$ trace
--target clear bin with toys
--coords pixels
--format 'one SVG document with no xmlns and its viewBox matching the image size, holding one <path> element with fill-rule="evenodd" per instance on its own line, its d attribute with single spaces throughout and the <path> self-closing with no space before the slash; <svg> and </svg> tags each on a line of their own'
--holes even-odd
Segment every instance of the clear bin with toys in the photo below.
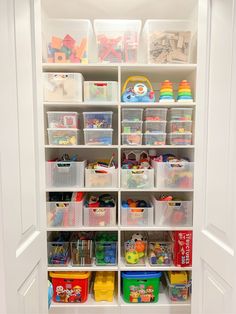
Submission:
<svg viewBox="0 0 236 314">
<path fill-rule="evenodd" d="M 93 286 L 94 292 L 94 297 L 96 302 L 103 301 L 112 302 L 114 297 L 115 283 L 115 272 L 108 271 L 104 271 L 102 272 L 98 271 L 95 275 L 94 288 Z"/>
<path fill-rule="evenodd" d="M 144 27 L 143 31 L 143 35 L 147 42 L 147 59 L 148 63 L 187 63 L 191 62 L 191 53 L 193 37 L 193 27 L 191 22 L 187 20 L 165 20 L 147 20 Z"/>
<path fill-rule="evenodd" d="M 143 122 L 141 121 L 122 121 L 121 123 L 122 129 L 122 133 L 130 134 L 131 133 L 142 133 L 142 128 Z"/>
<path fill-rule="evenodd" d="M 98 232 L 97 234 L 96 232 L 95 243 L 95 262 L 97 266 L 112 266 L 117 265 L 117 233 L 113 232 Z"/>
<path fill-rule="evenodd" d="M 48 255 L 48 266 L 63 266 L 68 265 L 68 264 L 70 260 L 70 233 L 66 232 L 53 232 L 55 233 L 51 233 L 48 239 L 47 251 Z"/>
<path fill-rule="evenodd" d="M 145 133 L 143 134 L 144 138 L 144 145 L 154 145 L 158 146 L 165 145 L 166 143 L 166 133 Z"/>
<path fill-rule="evenodd" d="M 170 108 L 168 112 L 169 120 L 180 121 L 191 121 L 192 119 L 193 109 L 191 108 Z"/>
<path fill-rule="evenodd" d="M 167 143 L 170 145 L 191 145 L 192 143 L 192 133 L 169 133 L 167 136 Z"/>
<path fill-rule="evenodd" d="M 144 120 L 147 121 L 166 121 L 167 119 L 166 120 L 167 114 L 167 110 L 169 109 L 163 108 L 146 108 L 144 112 Z"/>
<path fill-rule="evenodd" d="M 78 145 L 79 143 L 79 130 L 77 129 L 70 129 L 72 128 L 66 129 L 65 128 L 59 129 L 60 128 L 54 129 L 48 129 L 50 128 L 47 129 L 48 135 L 48 141 L 49 145 L 60 145 L 64 146 L 69 145 Z"/>
<path fill-rule="evenodd" d="M 116 224 L 116 206 L 115 199 L 109 194 L 102 194 L 98 196 L 96 195 L 89 195 L 86 201 L 85 202 L 84 209 L 83 214 L 84 212 L 84 226 L 91 227 L 102 227 L 115 226 Z"/>
<path fill-rule="evenodd" d="M 143 109 L 141 108 L 122 108 L 122 121 L 125 122 L 125 121 L 129 122 L 133 121 L 135 122 L 142 121 L 143 117 Z"/>
<path fill-rule="evenodd" d="M 84 266 L 92 266 L 93 262 L 93 233 L 91 232 L 80 232 L 76 233 L 76 231 L 72 236 L 71 243 L 70 241 L 71 255 L 71 262 L 72 266 L 77 266 L 75 267 Z"/>
<path fill-rule="evenodd" d="M 93 103 L 94 102 L 116 102 L 117 100 L 118 86 L 118 82 L 114 81 L 84 81 L 84 101 Z"/>
<path fill-rule="evenodd" d="M 145 121 L 144 124 L 144 132 L 149 133 L 165 133 L 166 131 L 166 121 Z"/>
<path fill-rule="evenodd" d="M 109 63 L 137 63 L 138 59 L 138 55 L 139 39 L 141 27 L 141 20 L 102 20 L 96 19 L 98 20 L 94 20 L 94 28 L 96 37 L 98 58 L 98 62 Z"/>
<path fill-rule="evenodd" d="M 173 302 L 185 302 L 188 300 L 190 293 L 191 283 L 189 283 L 188 278 L 187 272 L 176 272 L 172 271 L 170 272 L 165 272 L 164 274 L 167 286 L 168 293 L 169 299 Z"/>
<path fill-rule="evenodd" d="M 154 187 L 154 169 L 121 169 L 121 184 L 122 188 L 129 189 L 149 189 Z"/>
<path fill-rule="evenodd" d="M 110 111 L 101 112 L 83 112 L 84 122 L 84 128 L 87 129 L 108 129 L 112 128 L 112 117 L 113 113 L 114 112 Z"/>
<path fill-rule="evenodd" d="M 48 128 L 51 129 L 63 129 L 61 128 L 70 129 L 78 129 L 79 127 L 79 116 L 77 112 L 59 111 L 49 111 L 47 112 L 48 122 Z"/>
<path fill-rule="evenodd" d="M 192 129 L 192 122 L 191 120 L 185 121 L 175 121 L 173 120 L 168 122 L 168 132 L 171 133 L 191 133 Z"/>
<path fill-rule="evenodd" d="M 174 227 L 178 226 L 185 227 L 191 227 L 192 225 L 192 201 L 183 201 L 175 199 L 171 196 L 165 196 L 167 197 L 163 197 L 158 200 L 154 197 L 153 196 L 153 201 L 155 209 L 155 224 L 156 226 L 165 227 Z"/>
<path fill-rule="evenodd" d="M 85 145 L 99 145 L 103 146 L 112 145 L 113 129 L 88 129 L 88 128 L 83 130 L 84 132 L 84 139 Z"/>
<path fill-rule="evenodd" d="M 87 301 L 89 290 L 89 286 L 90 272 L 76 272 L 72 271 L 66 272 L 53 272 L 48 273 L 51 278 L 53 287 L 53 302 L 70 303 L 83 303 Z"/>
<path fill-rule="evenodd" d="M 133 266 L 135 267 L 136 265 L 141 266 L 145 266 L 146 264 L 147 251 L 148 241 L 148 237 L 147 233 L 137 233 L 129 232 L 129 231 L 124 233 L 124 260 L 126 265 L 129 266 Z"/>
<path fill-rule="evenodd" d="M 118 169 L 113 167 L 109 168 L 99 169 L 85 169 L 85 187 L 89 187 L 93 188 L 97 187 L 98 188 L 114 188 L 118 186 Z"/>
<path fill-rule="evenodd" d="M 59 192 L 61 193 L 55 192 L 49 192 L 49 200 L 47 203 L 47 226 L 51 228 L 62 227 L 81 227 L 83 223 L 82 219 L 83 207 L 83 193 L 79 192 L 73 192 L 75 193 L 67 192 Z"/>
<path fill-rule="evenodd" d="M 148 254 L 148 256 L 149 262 L 151 266 L 168 266 L 172 265 L 173 259 L 173 242 L 168 232 L 161 232 L 153 234 L 150 231 L 149 235 Z"/>
<path fill-rule="evenodd" d="M 141 133 L 123 133 L 121 134 L 122 138 L 122 145 L 128 145 L 133 146 L 142 145 L 142 140 L 143 134 Z"/>
<path fill-rule="evenodd" d="M 44 44 L 43 49 L 43 62 L 50 63 L 78 63 L 87 64 L 90 58 L 89 53 L 92 51 L 91 46 L 92 36 L 93 36 L 91 23 L 89 20 L 69 19 L 47 19 L 45 22 L 45 27 L 43 31 L 43 40 Z"/>
<path fill-rule="evenodd" d="M 43 73 L 44 83 L 44 101 L 49 102 L 82 102 L 83 98 L 83 92 L 82 88 L 83 82 L 83 78 L 82 74 L 78 73 L 62 73 L 49 72 Z"/>
<path fill-rule="evenodd" d="M 146 199 L 138 200 L 129 199 L 127 200 L 122 200 L 121 211 L 121 225 L 124 226 L 152 226 L 153 224 L 153 219 L 154 209 L 151 201 Z"/>
</svg>

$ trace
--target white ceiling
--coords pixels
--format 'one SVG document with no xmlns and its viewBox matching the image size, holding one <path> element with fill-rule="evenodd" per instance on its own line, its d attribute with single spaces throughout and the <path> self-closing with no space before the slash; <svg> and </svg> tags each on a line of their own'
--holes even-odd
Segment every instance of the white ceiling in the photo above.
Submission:
<svg viewBox="0 0 236 314">
<path fill-rule="evenodd" d="M 150 19 L 188 19 L 196 15 L 195 8 L 196 8 L 197 0 L 42 0 L 43 9 L 48 17 L 66 18 L 93 19 L 99 18 L 102 19 L 113 19 L 117 18 L 130 19 L 143 19 L 141 20 Z"/>
</svg>

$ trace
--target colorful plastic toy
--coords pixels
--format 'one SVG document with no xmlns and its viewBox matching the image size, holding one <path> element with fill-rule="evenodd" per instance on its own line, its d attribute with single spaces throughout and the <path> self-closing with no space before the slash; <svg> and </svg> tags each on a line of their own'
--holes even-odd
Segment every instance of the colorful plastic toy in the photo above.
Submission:
<svg viewBox="0 0 236 314">
<path fill-rule="evenodd" d="M 190 281 L 188 282 L 183 283 L 183 278 L 185 282 L 187 280 L 187 276 L 186 272 L 178 272 L 179 274 L 179 278 L 182 277 L 180 280 L 180 282 L 174 281 L 177 283 L 172 283 L 170 282 L 170 278 L 173 278 L 175 272 L 168 272 L 168 275 L 166 272 L 164 273 L 167 284 L 167 286 L 169 297 L 172 302 L 184 302 L 188 299 L 190 292 L 191 287 L 191 283 Z M 172 275 L 173 273 L 173 277 Z"/>
<path fill-rule="evenodd" d="M 174 102 L 173 88 L 173 84 L 169 80 L 165 80 L 165 81 L 161 83 L 160 93 L 159 102 Z"/>
<path fill-rule="evenodd" d="M 155 95 L 151 84 L 149 80 L 144 76 L 130 76 L 125 82 L 122 89 L 122 96 L 121 98 L 122 102 L 130 102 L 134 103 L 141 102 L 155 102 Z M 133 86 L 132 87 L 128 87 L 126 86 L 130 83 L 134 83 L 132 84 Z"/>
<path fill-rule="evenodd" d="M 131 239 L 125 242 L 125 260 L 127 264 L 132 264 L 145 265 L 146 252 L 147 248 L 147 242 L 145 237 L 141 234 L 137 233 L 132 235 Z"/>
<path fill-rule="evenodd" d="M 48 310 L 50 307 L 53 295 L 53 288 L 52 284 L 48 279 Z"/>
<path fill-rule="evenodd" d="M 182 80 L 179 84 L 178 90 L 177 101 L 178 102 L 193 102 L 192 94 L 191 92 L 190 83 L 186 80 Z"/>
<path fill-rule="evenodd" d="M 117 263 L 117 233 L 112 233 L 100 232 L 96 234 L 95 245 L 95 251 L 96 265 L 103 266 L 116 265 Z"/>
<path fill-rule="evenodd" d="M 113 301 L 115 285 L 115 272 L 105 271 L 103 272 L 96 272 L 95 276 L 94 287 L 94 297 L 96 302 L 102 301 L 106 301 L 111 302 Z"/>
<path fill-rule="evenodd" d="M 172 242 L 158 241 L 156 242 L 150 242 L 149 245 L 149 259 L 150 265 L 154 265 L 165 266 L 171 265 L 172 259 Z"/>
</svg>

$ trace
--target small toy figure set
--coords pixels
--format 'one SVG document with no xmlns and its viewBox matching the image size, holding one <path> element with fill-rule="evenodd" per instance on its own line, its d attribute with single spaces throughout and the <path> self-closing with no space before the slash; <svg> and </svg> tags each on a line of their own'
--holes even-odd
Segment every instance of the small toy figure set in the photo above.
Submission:
<svg viewBox="0 0 236 314">
<path fill-rule="evenodd" d="M 156 242 L 149 242 L 149 253 L 148 253 L 150 265 L 154 266 L 158 265 L 159 266 L 166 266 L 171 265 L 172 261 L 172 257 L 173 251 L 172 242 L 158 241 Z"/>
<path fill-rule="evenodd" d="M 96 265 L 101 266 L 117 265 L 117 233 L 107 232 L 99 232 L 96 234 L 95 243 L 95 255 Z"/>
<path fill-rule="evenodd" d="M 189 279 L 188 273 L 184 271 L 179 272 L 171 271 L 167 271 L 169 272 L 165 272 L 165 278 L 166 280 L 169 297 L 172 302 L 183 302 L 187 301 L 188 298 L 190 293 L 191 283 Z"/>
<path fill-rule="evenodd" d="M 54 36 L 51 37 L 51 41 L 48 44 L 48 57 L 47 62 L 50 63 L 81 63 L 85 64 L 88 63 L 88 55 L 87 38 L 82 38 L 80 39 L 80 43 L 74 38 L 69 34 L 67 34 L 62 38 L 61 38 Z"/>
<path fill-rule="evenodd" d="M 133 102 L 131 103 L 140 102 L 155 102 L 155 96 L 153 88 L 148 78 L 144 76 L 132 76 L 128 78 L 127 79 L 124 84 L 122 90 L 122 96 L 121 98 L 122 102 Z M 128 87 L 127 88 L 128 84 L 133 86 Z"/>
<path fill-rule="evenodd" d="M 131 238 L 125 242 L 125 261 L 127 265 L 145 265 L 147 253 L 147 237 L 146 237 L 139 233 L 135 233 L 137 234 L 133 234 Z"/>
</svg>

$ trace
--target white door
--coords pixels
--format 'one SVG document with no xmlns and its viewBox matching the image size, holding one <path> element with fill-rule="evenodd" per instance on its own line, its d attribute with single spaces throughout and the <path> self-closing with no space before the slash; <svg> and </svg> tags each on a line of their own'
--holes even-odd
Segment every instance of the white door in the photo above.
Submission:
<svg viewBox="0 0 236 314">
<path fill-rule="evenodd" d="M 199 40 L 198 59 L 199 69 L 198 74 L 197 101 L 196 156 L 196 168 L 194 222 L 195 227 L 194 244 L 193 301 L 192 314 L 236 314 L 236 270 L 236 259 L 235 255 L 236 239 L 236 217 L 235 213 L 236 179 L 236 164 L 235 160 L 236 152 L 236 0 L 199 0 Z"/>
<path fill-rule="evenodd" d="M 41 226 L 45 226 L 44 215 L 44 181 L 43 131 L 39 135 L 38 130 L 43 130 L 41 125 L 42 116 L 39 91 L 41 74 L 40 63 L 41 48 L 40 31 L 40 4 L 38 0 L 2 0 L 0 6 L 1 40 L 0 77 L 0 100 L 1 137 L 0 170 L 0 196 L 1 208 L 0 231 L 4 242 L 1 245 L 1 259 L 5 269 L 1 269 L 1 275 L 5 274 L 5 283 L 6 299 L 5 306 L 7 314 L 47 314 L 47 283 L 46 260 L 46 233 Z M 5 310 L 0 306 L 0 313 Z"/>
</svg>

